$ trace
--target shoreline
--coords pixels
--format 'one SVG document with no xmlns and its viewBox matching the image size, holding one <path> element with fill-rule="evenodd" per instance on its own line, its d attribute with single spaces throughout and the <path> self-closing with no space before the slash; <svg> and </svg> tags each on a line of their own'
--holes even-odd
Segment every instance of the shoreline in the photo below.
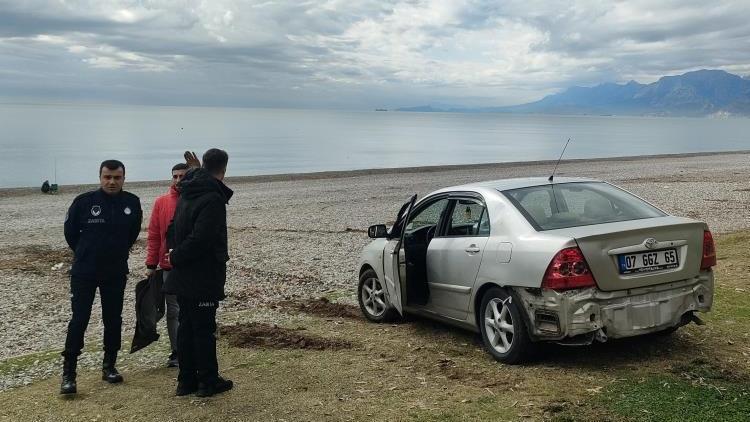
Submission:
<svg viewBox="0 0 750 422">
<path fill-rule="evenodd" d="M 409 174 L 416 173 L 432 173 L 450 171 L 520 168 L 548 165 L 554 165 L 558 160 L 536 160 L 532 161 L 497 162 L 483 163 L 438 165 L 341 170 L 334 170 L 311 172 L 269 174 L 237 176 L 229 176 L 225 179 L 230 183 L 255 183 L 280 182 L 344 178 L 377 175 Z M 710 157 L 720 155 L 737 155 L 750 154 L 750 149 L 746 150 L 717 151 L 686 153 L 643 155 L 611 157 L 603 157 L 564 159 L 560 161 L 560 165 L 571 164 L 579 164 L 589 162 L 629 162 L 647 159 L 673 159 L 703 157 Z M 39 193 L 39 187 L 25 186 L 27 187 L 12 187 L 0 188 L 0 197 L 16 197 Z M 126 188 L 149 188 L 164 185 L 169 182 L 165 180 L 150 180 L 126 182 Z M 97 183 L 81 184 L 58 185 L 60 189 L 65 188 L 70 190 L 84 192 L 98 187 Z"/>
</svg>

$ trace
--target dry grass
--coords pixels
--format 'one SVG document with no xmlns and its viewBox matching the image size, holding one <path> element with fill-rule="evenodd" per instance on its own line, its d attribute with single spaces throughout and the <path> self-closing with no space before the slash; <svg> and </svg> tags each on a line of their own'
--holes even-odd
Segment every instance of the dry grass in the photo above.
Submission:
<svg viewBox="0 0 750 422">
<path fill-rule="evenodd" d="M 264 335 L 272 339 L 273 345 L 241 340 L 243 335 L 255 336 L 256 324 L 247 333 L 234 333 L 220 338 L 220 364 L 223 374 L 237 382 L 235 390 L 212 399 L 174 398 L 175 370 L 155 369 L 126 374 L 126 384 L 112 387 L 100 381 L 95 373 L 82 373 L 79 380 L 81 393 L 74 400 L 63 400 L 57 393 L 59 379 L 44 380 L 23 388 L 0 393 L 0 416 L 12 420 L 347 420 L 420 420 L 424 421 L 503 420 L 674 420 L 739 419 L 750 376 L 750 288 L 746 288 L 748 232 L 718 237 L 719 258 L 715 307 L 703 326 L 686 326 L 670 337 L 649 336 L 582 347 L 549 346 L 536 361 L 523 367 L 497 364 L 483 351 L 476 335 L 424 320 L 392 325 L 376 325 L 360 319 L 306 311 L 293 304 L 280 307 L 300 318 L 284 329 L 265 326 Z M 299 347 L 303 338 L 347 347 Z M 237 315 L 248 320 L 259 317 L 252 310 Z M 690 409 L 691 414 L 680 414 L 680 409 Z"/>
</svg>

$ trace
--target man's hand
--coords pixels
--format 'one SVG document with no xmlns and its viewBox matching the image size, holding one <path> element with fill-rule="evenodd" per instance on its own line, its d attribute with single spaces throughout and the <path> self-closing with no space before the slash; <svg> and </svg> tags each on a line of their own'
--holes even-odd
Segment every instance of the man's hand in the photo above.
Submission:
<svg viewBox="0 0 750 422">
<path fill-rule="evenodd" d="M 201 167 L 201 164 L 195 152 L 187 151 L 185 151 L 184 156 L 186 164 L 191 168 L 197 168 Z"/>
<path fill-rule="evenodd" d="M 145 274 L 146 277 L 149 278 L 154 274 L 156 270 L 155 269 L 151 269 L 147 268 L 144 274 Z"/>
</svg>

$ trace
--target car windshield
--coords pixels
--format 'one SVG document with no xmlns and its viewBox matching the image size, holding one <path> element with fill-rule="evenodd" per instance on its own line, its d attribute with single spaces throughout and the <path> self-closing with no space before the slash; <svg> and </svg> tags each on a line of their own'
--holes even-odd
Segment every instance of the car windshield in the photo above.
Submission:
<svg viewBox="0 0 750 422">
<path fill-rule="evenodd" d="M 618 188 L 604 182 L 575 182 L 571 183 L 552 184 L 502 191 L 537 230 L 548 230 L 623 221 L 660 217 L 666 214 L 642 200 Z"/>
</svg>

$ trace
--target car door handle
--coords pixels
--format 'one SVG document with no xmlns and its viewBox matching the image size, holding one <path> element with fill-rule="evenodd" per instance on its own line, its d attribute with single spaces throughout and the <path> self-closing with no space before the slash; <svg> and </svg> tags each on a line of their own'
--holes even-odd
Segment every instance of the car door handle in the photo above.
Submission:
<svg viewBox="0 0 750 422">
<path fill-rule="evenodd" d="M 475 254 L 479 252 L 480 252 L 480 248 L 479 248 L 475 245 L 471 245 L 465 249 L 466 252 L 470 254 Z"/>
</svg>

